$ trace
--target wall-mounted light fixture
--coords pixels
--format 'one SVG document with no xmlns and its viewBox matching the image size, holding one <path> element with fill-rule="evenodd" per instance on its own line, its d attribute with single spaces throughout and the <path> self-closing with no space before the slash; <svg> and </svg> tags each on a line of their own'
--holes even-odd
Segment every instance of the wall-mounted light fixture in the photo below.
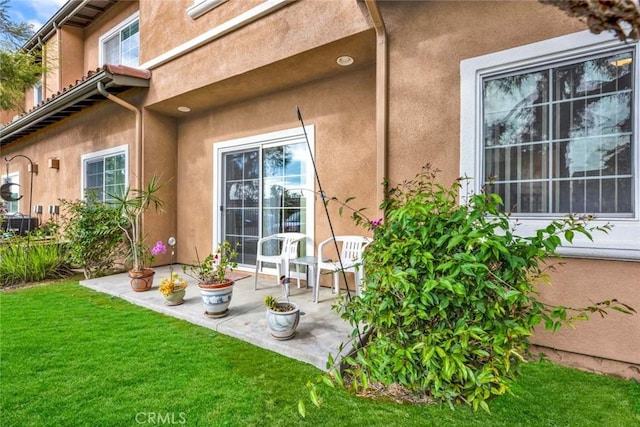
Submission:
<svg viewBox="0 0 640 427">
<path fill-rule="evenodd" d="M 38 164 L 36 163 L 29 163 L 27 169 L 29 173 L 38 174 Z"/>
<path fill-rule="evenodd" d="M 60 163 L 59 159 L 55 158 L 49 158 L 48 161 L 48 168 L 53 169 L 59 170 Z"/>
</svg>

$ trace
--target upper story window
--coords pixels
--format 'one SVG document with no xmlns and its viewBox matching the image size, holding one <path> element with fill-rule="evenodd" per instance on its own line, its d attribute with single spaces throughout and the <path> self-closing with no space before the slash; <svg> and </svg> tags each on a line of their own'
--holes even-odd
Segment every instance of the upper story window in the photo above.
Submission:
<svg viewBox="0 0 640 427">
<path fill-rule="evenodd" d="M 139 13 L 137 12 L 104 35 L 100 37 L 100 43 L 101 65 L 108 64 L 115 64 L 131 66 L 135 66 L 139 65 L 139 47 L 140 43 L 139 32 Z"/>
<path fill-rule="evenodd" d="M 39 105 L 43 100 L 43 89 L 42 82 L 40 79 L 33 87 L 33 91 L 34 97 L 33 101 L 35 106 Z"/>
<path fill-rule="evenodd" d="M 560 252 L 570 255 L 628 259 L 640 259 L 640 174 L 638 167 L 640 146 L 638 109 L 640 102 L 638 87 L 639 71 L 639 43 L 621 43 L 609 34 L 593 35 L 586 31 L 461 61 L 461 175 L 474 178 L 473 190 L 478 193 L 483 186 L 502 197 L 505 209 L 518 219 L 520 233 L 525 235 L 545 226 L 550 220 L 571 213 L 596 215 L 596 225 L 607 223 L 614 225 L 611 233 L 594 235 L 594 243 L 583 237 Z"/>
<path fill-rule="evenodd" d="M 9 183 L 16 184 L 10 186 L 11 191 L 10 195 L 12 199 L 20 198 L 20 194 L 18 192 L 20 181 L 18 172 L 13 172 L 15 173 L 10 173 L 2 177 L 2 183 L 5 184 Z M 7 214 L 13 214 L 19 212 L 19 200 L 9 201 L 5 201 L 0 198 L 0 202 L 3 203 Z"/>
<path fill-rule="evenodd" d="M 98 200 L 103 201 L 111 201 L 110 194 L 123 194 L 127 184 L 127 145 L 118 147 L 84 155 L 82 157 L 82 178 L 83 198 L 85 198 L 89 192 L 94 192 Z"/>
</svg>

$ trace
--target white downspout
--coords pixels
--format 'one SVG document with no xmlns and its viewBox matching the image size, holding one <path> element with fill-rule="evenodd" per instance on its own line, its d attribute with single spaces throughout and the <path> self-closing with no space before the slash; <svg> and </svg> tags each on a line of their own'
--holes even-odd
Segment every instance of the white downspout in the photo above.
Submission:
<svg viewBox="0 0 640 427">
<path fill-rule="evenodd" d="M 143 155 L 142 132 L 142 114 L 140 109 L 108 92 L 106 90 L 102 82 L 97 82 L 97 88 L 98 92 L 113 102 L 135 113 L 136 123 L 135 141 L 137 164 L 136 170 L 138 183 L 136 188 L 143 189 Z"/>
<path fill-rule="evenodd" d="M 373 21 L 376 34 L 376 40 L 377 44 L 376 49 L 376 151 L 377 155 L 376 160 L 376 192 L 377 206 L 379 207 L 386 198 L 386 188 L 380 185 L 387 177 L 388 114 L 388 59 L 387 36 L 385 26 L 376 0 L 365 0 L 366 7 Z M 383 212 L 379 209 L 378 213 L 381 217 Z"/>
</svg>

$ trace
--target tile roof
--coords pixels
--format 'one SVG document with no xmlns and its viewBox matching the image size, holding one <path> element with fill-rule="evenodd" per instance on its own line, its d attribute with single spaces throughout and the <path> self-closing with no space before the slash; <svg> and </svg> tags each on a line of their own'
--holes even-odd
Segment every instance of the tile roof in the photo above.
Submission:
<svg viewBox="0 0 640 427">
<path fill-rule="evenodd" d="M 151 77 L 151 71 L 120 65 L 107 64 L 102 67 L 88 73 L 68 86 L 63 88 L 24 114 L 17 116 L 10 122 L 0 129 L 0 146 L 4 146 L 51 124 L 59 121 L 97 102 L 105 99 L 98 91 L 96 83 L 100 82 L 112 93 L 116 94 L 133 87 L 149 87 L 149 81 Z"/>
</svg>

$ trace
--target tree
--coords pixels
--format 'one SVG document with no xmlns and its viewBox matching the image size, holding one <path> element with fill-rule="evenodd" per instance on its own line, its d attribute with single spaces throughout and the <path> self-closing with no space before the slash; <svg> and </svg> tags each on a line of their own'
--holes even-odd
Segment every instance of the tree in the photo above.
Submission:
<svg viewBox="0 0 640 427">
<path fill-rule="evenodd" d="M 21 49 L 22 45 L 33 35 L 33 30 L 31 25 L 24 23 L 13 23 L 8 15 L 8 0 L 0 0 L 0 107 L 4 110 L 23 110 L 22 102 L 25 89 L 35 85 L 46 70 L 46 61 L 42 60 L 41 51 L 26 52 Z"/>
<path fill-rule="evenodd" d="M 586 23 L 590 31 L 595 34 L 599 34 L 604 31 L 613 31 L 621 41 L 632 41 L 640 39 L 640 4 L 638 0 L 538 0 L 543 4 L 553 5 L 566 12 L 569 16 L 576 17 L 586 20 Z"/>
</svg>

